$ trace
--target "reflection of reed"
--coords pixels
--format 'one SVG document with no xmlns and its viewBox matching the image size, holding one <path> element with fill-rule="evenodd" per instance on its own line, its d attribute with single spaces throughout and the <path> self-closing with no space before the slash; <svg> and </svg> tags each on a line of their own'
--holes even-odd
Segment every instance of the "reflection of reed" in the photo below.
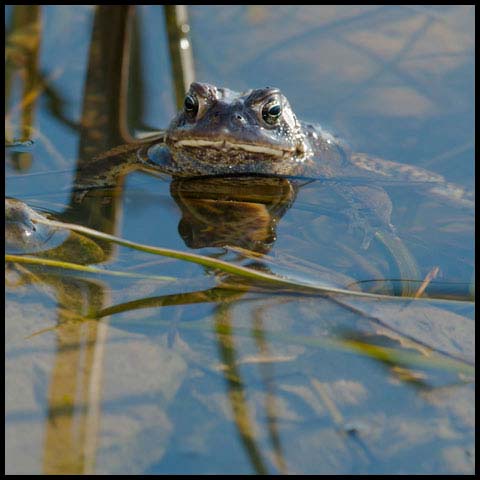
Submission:
<svg viewBox="0 0 480 480">
<path fill-rule="evenodd" d="M 95 460 L 100 407 L 102 362 L 108 323 L 95 321 L 63 325 L 57 330 L 57 341 L 58 347 L 49 390 L 49 421 L 46 425 L 44 448 L 44 474 L 70 474 L 93 473 Z M 118 6 L 96 6 L 82 116 L 77 181 L 81 180 L 81 170 L 90 157 L 121 142 L 120 97 L 125 94 L 124 81 L 126 76 L 123 68 L 127 37 L 127 21 L 130 7 Z M 111 232 L 115 230 L 119 213 L 120 186 L 105 206 L 105 196 L 93 195 L 79 208 L 74 209 L 77 220 L 100 230 Z M 85 288 L 85 282 L 67 282 L 72 287 L 65 291 L 60 281 L 56 284 L 58 301 L 67 304 L 69 310 L 87 316 L 93 311 L 99 311 L 106 301 L 103 287 L 99 285 Z M 107 257 L 111 252 L 111 245 L 103 245 Z M 61 325 L 64 319 L 59 310 L 58 320 Z"/>
<path fill-rule="evenodd" d="M 127 23 L 129 6 L 101 6 L 96 6 L 89 56 L 89 61 L 84 93 L 81 136 L 79 151 L 79 167 L 97 154 L 123 142 L 120 134 L 119 123 L 120 98 L 122 91 L 123 72 L 122 67 L 126 41 Z"/>
<path fill-rule="evenodd" d="M 273 450 L 274 460 L 278 471 L 282 474 L 288 474 L 287 465 L 282 451 L 281 440 L 277 425 L 276 416 L 275 399 L 276 395 L 273 380 L 273 367 L 272 363 L 266 362 L 260 362 L 259 368 L 262 375 L 265 391 L 265 410 L 267 418 L 269 435 Z M 259 351 L 262 356 L 269 356 L 268 343 L 265 334 L 262 317 L 263 312 L 267 306 L 265 305 L 254 310 L 253 317 L 253 326 L 255 334 L 254 337 Z"/>
<path fill-rule="evenodd" d="M 219 352 L 222 360 L 227 367 L 224 371 L 225 378 L 227 383 L 228 395 L 235 423 L 246 452 L 254 469 L 256 474 L 269 474 L 255 437 L 255 433 L 254 424 L 251 418 L 246 399 L 243 382 L 236 364 L 236 360 L 234 340 L 234 335 L 232 330 L 231 307 L 230 303 L 222 303 L 217 306 L 215 313 L 215 327 L 217 334 Z"/>
<path fill-rule="evenodd" d="M 23 91 L 18 104 L 14 110 L 19 110 L 20 116 L 20 123 L 18 127 L 19 139 L 26 142 L 31 136 L 31 132 L 34 121 L 34 113 L 38 97 L 42 90 L 39 84 L 39 75 L 38 68 L 41 37 L 41 11 L 39 5 L 15 5 L 12 10 L 13 14 L 10 41 L 14 42 L 6 50 L 6 57 L 5 72 L 5 93 L 6 107 L 13 94 L 12 87 L 14 78 L 16 83 L 21 79 L 23 86 Z M 13 155 L 15 167 L 19 170 L 26 170 L 30 167 L 31 159 L 31 154 L 27 152 L 15 152 Z M 10 142 L 14 140 L 14 126 L 11 122 L 12 110 L 6 115 L 5 124 L 5 138 Z"/>
<path fill-rule="evenodd" d="M 76 474 L 91 473 L 95 457 L 98 422 L 99 402 L 101 379 L 101 367 L 106 330 L 106 326 L 99 322 L 69 322 L 72 311 L 82 316 L 88 313 L 88 309 L 98 308 L 103 302 L 103 287 L 90 282 L 63 278 L 52 283 L 56 288 L 58 304 L 68 306 L 68 310 L 59 309 L 58 320 L 60 326 L 57 330 L 57 351 L 51 377 L 48 397 L 49 415 L 45 428 L 43 470 L 45 474 Z"/>
<path fill-rule="evenodd" d="M 176 102 L 177 107 L 181 109 L 183 104 L 184 96 L 190 85 L 195 79 L 193 57 L 189 35 L 190 27 L 188 21 L 187 6 L 183 5 L 165 5 L 164 9 L 168 38 L 173 83 L 175 88 Z"/>
</svg>

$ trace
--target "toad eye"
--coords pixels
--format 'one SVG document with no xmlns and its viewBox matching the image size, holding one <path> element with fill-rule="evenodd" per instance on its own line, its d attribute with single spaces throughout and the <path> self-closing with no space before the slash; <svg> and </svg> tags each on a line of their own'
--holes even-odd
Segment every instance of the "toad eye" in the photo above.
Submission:
<svg viewBox="0 0 480 480">
<path fill-rule="evenodd" d="M 196 116 L 198 112 L 199 106 L 198 99 L 193 95 L 189 94 L 185 97 L 184 104 L 184 110 L 187 115 L 191 118 L 194 119 Z"/>
<path fill-rule="evenodd" d="M 280 117 L 282 112 L 282 108 L 280 103 L 276 99 L 267 103 L 263 108 L 262 113 L 262 117 L 265 122 L 271 125 L 276 124 Z"/>
</svg>

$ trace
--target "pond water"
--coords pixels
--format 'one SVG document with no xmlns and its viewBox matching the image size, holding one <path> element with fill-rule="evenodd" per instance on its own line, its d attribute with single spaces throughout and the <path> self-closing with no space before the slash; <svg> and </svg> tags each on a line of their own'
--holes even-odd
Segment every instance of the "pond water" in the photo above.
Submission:
<svg viewBox="0 0 480 480">
<path fill-rule="evenodd" d="M 13 261 L 6 262 L 5 386 L 6 474 L 96 473 L 101 474 L 258 474 L 262 473 L 339 474 L 470 474 L 475 472 L 474 401 L 474 209 L 437 198 L 415 184 L 384 184 L 393 205 L 392 222 L 398 237 L 375 236 L 365 249 L 363 230 L 352 227 L 349 206 L 332 182 L 246 179 L 228 182 L 181 181 L 137 171 L 127 174 L 114 189 L 95 189 L 80 198 L 74 190 L 83 166 L 94 155 L 166 127 L 182 101 L 179 73 L 173 74 L 163 7 L 6 6 L 6 142 L 33 140 L 33 145 L 19 144 L 6 148 L 6 195 L 22 201 L 49 218 L 93 228 L 138 243 L 202 255 L 291 280 L 292 286 L 250 280 L 187 261 L 176 260 L 72 233 L 56 232 L 46 251 L 26 252 L 45 260 L 63 260 L 99 269 L 84 271 Z M 282 89 L 299 118 L 320 124 L 345 140 L 352 150 L 434 171 L 466 190 L 474 190 L 474 7 L 470 6 L 190 6 L 182 45 L 194 64 L 187 77 L 240 91 L 270 85 Z M 333 292 L 335 288 L 375 294 L 375 297 Z"/>
</svg>

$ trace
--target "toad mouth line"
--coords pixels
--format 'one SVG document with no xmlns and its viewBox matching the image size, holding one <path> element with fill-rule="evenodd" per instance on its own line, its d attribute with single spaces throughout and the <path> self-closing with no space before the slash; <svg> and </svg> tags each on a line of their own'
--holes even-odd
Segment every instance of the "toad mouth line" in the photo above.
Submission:
<svg viewBox="0 0 480 480">
<path fill-rule="evenodd" d="M 213 141 L 215 140 L 191 139 L 186 139 L 175 142 L 175 147 L 210 147 L 227 150 L 243 150 L 249 152 L 264 154 L 280 157 L 283 157 L 287 151 L 282 149 L 276 149 L 263 146 L 259 146 L 246 144 L 234 143 L 223 140 Z"/>
</svg>

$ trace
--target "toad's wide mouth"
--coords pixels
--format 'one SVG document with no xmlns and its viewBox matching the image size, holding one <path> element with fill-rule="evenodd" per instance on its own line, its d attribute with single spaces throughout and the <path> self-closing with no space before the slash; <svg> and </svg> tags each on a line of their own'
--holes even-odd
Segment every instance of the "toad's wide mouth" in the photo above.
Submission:
<svg viewBox="0 0 480 480">
<path fill-rule="evenodd" d="M 286 154 L 290 154 L 295 150 L 292 148 L 285 148 L 270 146 L 249 144 L 229 141 L 227 140 L 217 140 L 195 139 L 180 139 L 182 140 L 173 141 L 170 145 L 174 148 L 201 148 L 222 150 L 226 152 L 231 151 L 243 151 L 262 155 L 266 155 L 278 157 L 282 157 Z"/>
</svg>

